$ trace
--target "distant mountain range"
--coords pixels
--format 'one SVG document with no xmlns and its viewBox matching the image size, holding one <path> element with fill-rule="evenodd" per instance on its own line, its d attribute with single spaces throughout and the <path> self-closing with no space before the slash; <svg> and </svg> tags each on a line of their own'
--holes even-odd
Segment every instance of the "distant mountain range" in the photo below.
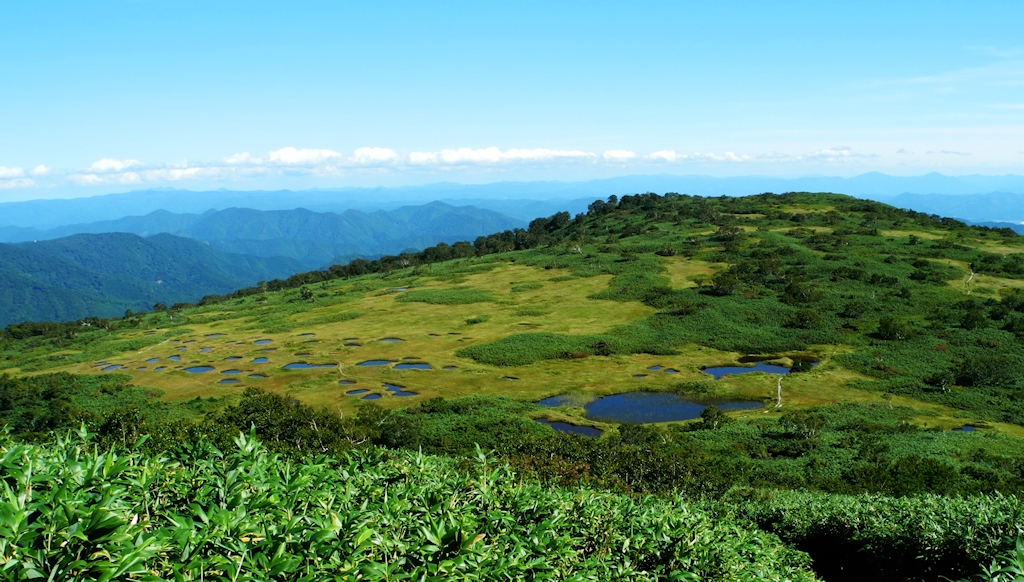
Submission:
<svg viewBox="0 0 1024 582">
<path fill-rule="evenodd" d="M 912 177 L 894 176 L 873 172 L 849 178 L 818 176 L 787 178 L 756 176 L 725 177 L 661 175 L 644 175 L 575 182 L 500 182 L 480 185 L 447 183 L 391 188 L 347 188 L 292 191 L 233 191 L 224 189 L 198 192 L 170 189 L 155 189 L 64 200 L 40 200 L 0 203 L 0 226 L 41 229 L 144 215 L 160 210 L 181 214 L 201 214 L 211 209 L 246 208 L 261 210 L 287 210 L 303 208 L 316 212 L 341 212 L 351 209 L 370 211 L 440 201 L 455 205 L 470 205 L 499 212 L 523 221 L 565 210 L 573 214 L 584 211 L 593 199 L 645 192 L 671 192 L 707 196 L 736 196 L 762 192 L 806 191 L 839 193 L 888 202 L 904 193 L 922 194 L 967 195 L 993 193 L 1024 194 L 1024 176 L 947 176 L 936 173 Z M 1000 220 L 1006 217 L 990 216 L 981 219 Z"/>
<path fill-rule="evenodd" d="M 303 270 L 303 265 L 294 259 L 280 258 L 269 259 L 221 252 L 202 242 L 166 234 L 159 234 L 146 238 L 126 233 L 81 234 L 49 241 L 15 244 L 0 244 L 0 326 L 23 321 L 66 321 L 92 315 L 103 317 L 122 316 L 127 309 L 149 311 L 155 303 L 193 302 L 208 294 L 223 294 L 265 280 L 284 278 Z"/>
<path fill-rule="evenodd" d="M 205 242 L 219 251 L 265 257 L 286 257 L 299 261 L 306 270 L 327 266 L 337 257 L 358 257 L 371 258 L 425 248 L 443 241 L 450 244 L 458 240 L 472 240 L 479 236 L 526 226 L 526 222 L 510 218 L 497 212 L 471 207 L 456 207 L 440 202 L 433 202 L 426 205 L 371 212 L 348 210 L 342 213 L 318 213 L 303 209 L 265 211 L 242 208 L 233 208 L 196 214 L 179 214 L 158 210 L 144 216 L 131 216 L 113 220 L 62 226 L 44 230 L 0 226 L 0 242 L 52 239 L 82 233 L 123 232 L 146 236 L 158 233 L 169 233 Z"/>
</svg>

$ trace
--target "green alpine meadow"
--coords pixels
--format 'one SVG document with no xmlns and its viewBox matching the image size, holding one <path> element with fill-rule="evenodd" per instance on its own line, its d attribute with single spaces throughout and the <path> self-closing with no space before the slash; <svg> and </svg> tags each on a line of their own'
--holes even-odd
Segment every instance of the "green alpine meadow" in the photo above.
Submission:
<svg viewBox="0 0 1024 582">
<path fill-rule="evenodd" d="M 577 216 L 561 211 L 518 228 L 371 260 L 361 258 L 235 290 L 116 316 L 10 323 L 0 338 L 0 580 L 348 581 L 367 580 L 761 581 L 1014 581 L 1024 577 L 1024 239 L 1010 228 L 985 227 L 838 194 L 793 192 L 714 197 L 645 193 L 596 200 Z M 61 300 L 58 272 L 38 297 L 55 305 Z"/>
</svg>

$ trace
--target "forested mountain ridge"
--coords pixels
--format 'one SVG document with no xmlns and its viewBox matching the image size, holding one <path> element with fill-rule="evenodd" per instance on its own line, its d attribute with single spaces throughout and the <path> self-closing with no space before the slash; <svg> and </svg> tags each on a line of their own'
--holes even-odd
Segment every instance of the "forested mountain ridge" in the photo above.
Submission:
<svg viewBox="0 0 1024 582">
<path fill-rule="evenodd" d="M 46 240 L 84 233 L 126 232 L 145 236 L 166 233 L 203 241 L 224 252 L 267 257 L 287 257 L 301 262 L 305 269 L 328 266 L 338 255 L 372 257 L 420 249 L 443 241 L 448 243 L 524 226 L 525 223 L 496 212 L 468 206 L 455 207 L 441 202 L 433 202 L 418 206 L 407 206 L 388 211 L 364 212 L 350 209 L 341 213 L 315 212 L 301 208 L 286 210 L 259 210 L 240 207 L 208 211 L 201 214 L 175 214 L 162 209 L 143 216 L 131 216 L 113 220 L 63 226 L 45 230 L 0 226 L 0 237 L 6 241 Z"/>
<path fill-rule="evenodd" d="M 640 556 L 646 572 L 689 572 L 713 579 L 771 579 L 783 565 L 792 580 L 808 575 L 800 554 L 790 556 L 762 537 L 742 551 L 733 537 L 754 527 L 780 537 L 788 549 L 808 552 L 815 575 L 827 580 L 933 580 L 973 577 L 1012 548 L 1021 529 L 1012 510 L 1024 479 L 1024 246 L 1013 230 L 984 228 L 835 194 L 793 193 L 726 198 L 644 194 L 595 201 L 584 214 L 558 213 L 520 228 L 371 261 L 358 260 L 178 306 L 93 325 L 45 323 L 6 326 L 0 345 L 0 370 L 9 372 L 1 400 L 14 433 L 30 439 L 86 421 L 103 447 L 175 454 L 191 468 L 197 463 L 179 443 L 204 441 L 225 450 L 254 451 L 230 440 L 247 427 L 271 450 L 309 468 L 320 453 L 350 464 L 367 450 L 386 457 L 361 471 L 389 484 L 406 482 L 407 450 L 455 457 L 457 467 L 507 465 L 515 471 L 501 503 L 517 498 L 517 481 L 583 498 L 595 489 L 629 494 L 648 504 L 654 495 L 674 496 L 691 526 L 707 516 L 733 531 L 697 535 L 677 553 Z M 465 515 L 451 515 L 449 544 L 425 522 L 438 514 L 428 509 L 421 515 L 430 537 L 396 549 L 396 571 L 419 574 L 447 559 L 477 559 L 467 543 L 484 531 Z M 599 398 L 633 392 L 680 395 L 699 405 L 700 417 L 639 425 L 589 414 L 586 407 Z M 538 533 L 570 543 L 578 533 L 567 524 L 591 521 L 578 505 L 565 505 L 566 520 L 544 522 Z M 608 554 L 586 544 L 566 563 L 611 580 Z M 612 510 L 606 520 L 608 540 L 647 526 Z M 556 433 L 535 418 L 602 431 L 599 439 Z M 309 532 L 282 552 L 304 564 L 310 543 L 330 537 Z M 388 503 L 419 505 L 421 499 L 405 489 Z M 490 553 L 473 571 L 500 576 Z M 744 372 L 756 360 L 788 372 Z M 734 401 L 758 405 L 729 412 L 710 406 Z M 734 371 L 715 380 L 704 369 L 730 365 Z M 715 569 L 699 558 L 720 547 L 712 562 L 736 569 Z M 536 403 L 563 395 L 569 405 L 550 407 Z M 518 536 L 533 526 L 517 523 L 506 535 Z"/>
<path fill-rule="evenodd" d="M 148 311 L 155 303 L 171 304 L 195 300 L 204 295 L 222 293 L 242 285 L 287 276 L 302 268 L 299 263 L 284 258 L 270 259 L 219 252 L 198 241 L 162 234 L 146 238 L 124 233 L 82 234 L 53 240 L 0 246 L 0 275 L 2 279 L 4 312 L 0 314 L 3 324 L 25 321 L 77 319 L 88 316 L 108 317 L 119 316 L 127 310 Z"/>
</svg>

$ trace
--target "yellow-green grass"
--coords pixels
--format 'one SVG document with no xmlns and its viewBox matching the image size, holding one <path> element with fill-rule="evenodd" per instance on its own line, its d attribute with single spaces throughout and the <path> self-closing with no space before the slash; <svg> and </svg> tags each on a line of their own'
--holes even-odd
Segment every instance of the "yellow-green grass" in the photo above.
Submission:
<svg viewBox="0 0 1024 582">
<path fill-rule="evenodd" d="M 451 398 L 477 394 L 505 396 L 529 402 L 570 391 L 599 396 L 638 390 L 672 390 L 675 385 L 694 380 L 713 382 L 715 398 L 762 400 L 771 403 L 763 409 L 730 413 L 739 417 L 778 414 L 790 409 L 839 402 L 885 402 L 878 394 L 852 388 L 849 382 L 862 377 L 831 362 L 834 354 L 852 349 L 847 346 L 815 346 L 808 352 L 822 362 L 811 371 L 783 377 L 783 407 L 774 408 L 778 376 L 761 373 L 730 375 L 716 381 L 699 370 L 704 367 L 735 364 L 742 355 L 694 345 L 677 346 L 679 354 L 664 356 L 642 354 L 543 361 L 526 366 L 504 368 L 481 364 L 455 355 L 457 349 L 474 344 L 492 342 L 515 333 L 541 331 L 565 334 L 598 334 L 656 311 L 640 303 L 586 299 L 590 295 L 607 287 L 610 275 L 552 281 L 569 273 L 506 263 L 486 272 L 465 275 L 459 284 L 423 276 L 376 280 L 378 288 L 413 285 L 417 289 L 449 289 L 458 285 L 489 292 L 494 302 L 448 305 L 398 301 L 402 292 L 372 293 L 338 304 L 308 303 L 308 308 L 284 319 L 298 322 L 345 312 L 361 312 L 361 317 L 336 323 L 303 326 L 285 333 L 263 333 L 249 321 L 261 307 L 245 301 L 237 306 L 253 313 L 203 324 L 175 324 L 193 331 L 154 346 L 106 359 L 109 363 L 125 365 L 135 384 L 159 389 L 168 401 L 214 396 L 234 398 L 248 385 L 287 394 L 308 404 L 351 414 L 366 395 L 348 396 L 347 391 L 362 389 L 382 396 L 375 402 L 387 408 L 407 406 L 435 396 Z M 690 277 L 708 274 L 720 266 L 673 256 L 663 261 L 674 286 L 690 285 Z M 929 423 L 964 424 L 952 409 L 895 396 L 890 402 L 920 409 Z M 407 361 L 429 363 L 432 370 L 397 370 L 390 366 L 357 366 L 367 360 Z M 104 374 L 91 362 L 46 370 Z M 572 410 L 561 409 L 541 414 L 551 420 L 580 420 Z M 394 397 L 384 391 L 385 382 L 418 393 L 416 397 Z M 282 365 L 297 362 L 335 365 L 330 368 L 283 370 Z M 216 370 L 192 375 L 173 366 L 212 365 Z M 332 283 L 327 291 L 345 290 L 367 284 L 363 281 Z M 270 295 L 271 311 L 289 305 L 282 297 Z M 223 305 L 200 315 L 232 315 Z M 675 369 L 676 373 L 647 370 L 654 365 Z M 466 320 L 486 316 L 486 321 L 470 325 Z M 236 384 L 218 384 L 229 377 L 241 380 Z M 122 334 L 121 339 L 143 336 L 141 332 Z M 242 369 L 242 374 L 224 375 L 227 369 Z M 990 424 L 996 430 L 1010 432 L 1018 430 Z M 266 345 L 254 345 L 256 339 L 273 340 Z M 518 315 L 525 308 L 541 315 Z M 181 357 L 181 363 L 167 360 L 173 354 Z M 267 363 L 253 363 L 257 357 L 268 357 Z M 248 374 L 262 374 L 266 378 L 249 379 Z M 527 283 L 539 284 L 539 288 L 519 287 Z M 163 372 L 152 371 L 155 366 L 168 366 Z M 606 430 L 608 425 L 582 422 Z M 388 338 L 401 338 L 402 342 L 382 342 Z M 351 385 L 338 385 L 339 380 L 356 382 Z M 225 361 L 230 355 L 242 358 L 236 361 Z M 144 362 L 157 356 L 158 363 Z"/>
</svg>

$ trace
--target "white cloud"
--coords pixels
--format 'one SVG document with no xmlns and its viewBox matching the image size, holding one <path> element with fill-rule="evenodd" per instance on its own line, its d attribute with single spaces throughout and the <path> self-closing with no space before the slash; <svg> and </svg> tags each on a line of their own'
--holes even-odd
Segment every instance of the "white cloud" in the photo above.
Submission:
<svg viewBox="0 0 1024 582">
<path fill-rule="evenodd" d="M 369 147 L 364 147 L 355 150 L 353 158 L 356 163 L 368 165 L 392 163 L 399 161 L 400 157 L 395 151 L 387 148 Z"/>
<path fill-rule="evenodd" d="M 449 166 L 472 165 L 497 165 L 513 163 L 568 161 L 595 158 L 594 154 L 575 150 L 556 150 L 540 148 L 532 149 L 511 149 L 503 151 L 496 147 L 490 147 L 481 149 L 461 148 L 452 150 L 448 149 L 437 152 L 411 152 L 407 158 L 409 163 L 413 165 L 440 165 Z"/>
<path fill-rule="evenodd" d="M 127 169 L 144 165 L 143 163 L 135 159 L 119 160 L 109 158 L 105 158 L 95 162 L 89 166 L 86 171 L 90 173 L 98 173 L 121 172 Z"/>
<path fill-rule="evenodd" d="M 39 177 L 47 175 L 51 171 L 47 166 L 40 164 L 30 170 L 29 174 L 33 176 Z"/>
<path fill-rule="evenodd" d="M 79 185 L 86 186 L 106 184 L 106 180 L 95 174 L 72 174 L 68 176 L 69 180 Z"/>
<path fill-rule="evenodd" d="M 637 154 L 634 152 L 626 150 L 608 150 L 603 153 L 602 156 L 604 160 L 615 163 L 624 163 L 637 158 Z"/>
<path fill-rule="evenodd" d="M 145 170 L 141 172 L 141 177 L 147 182 L 175 182 L 179 181 L 203 178 L 217 178 L 224 177 L 224 171 L 218 167 L 190 167 L 188 168 L 162 168 Z"/>
<path fill-rule="evenodd" d="M 293 147 L 286 147 L 269 153 L 266 159 L 269 164 L 285 166 L 296 166 L 305 167 L 318 165 L 330 161 L 336 161 L 342 159 L 343 155 L 335 151 L 323 149 L 297 149 Z"/>
<path fill-rule="evenodd" d="M 19 177 L 24 175 L 24 170 L 19 167 L 8 167 L 0 166 L 0 179 L 15 178 Z"/>
<path fill-rule="evenodd" d="M 0 180 L 0 189 L 26 188 L 35 186 L 35 182 L 28 178 L 17 178 L 13 179 L 8 179 Z"/>
<path fill-rule="evenodd" d="M 648 155 L 647 158 L 654 161 L 658 161 L 675 162 L 687 159 L 689 157 L 684 154 L 679 154 L 673 150 L 659 150 Z"/>
</svg>

